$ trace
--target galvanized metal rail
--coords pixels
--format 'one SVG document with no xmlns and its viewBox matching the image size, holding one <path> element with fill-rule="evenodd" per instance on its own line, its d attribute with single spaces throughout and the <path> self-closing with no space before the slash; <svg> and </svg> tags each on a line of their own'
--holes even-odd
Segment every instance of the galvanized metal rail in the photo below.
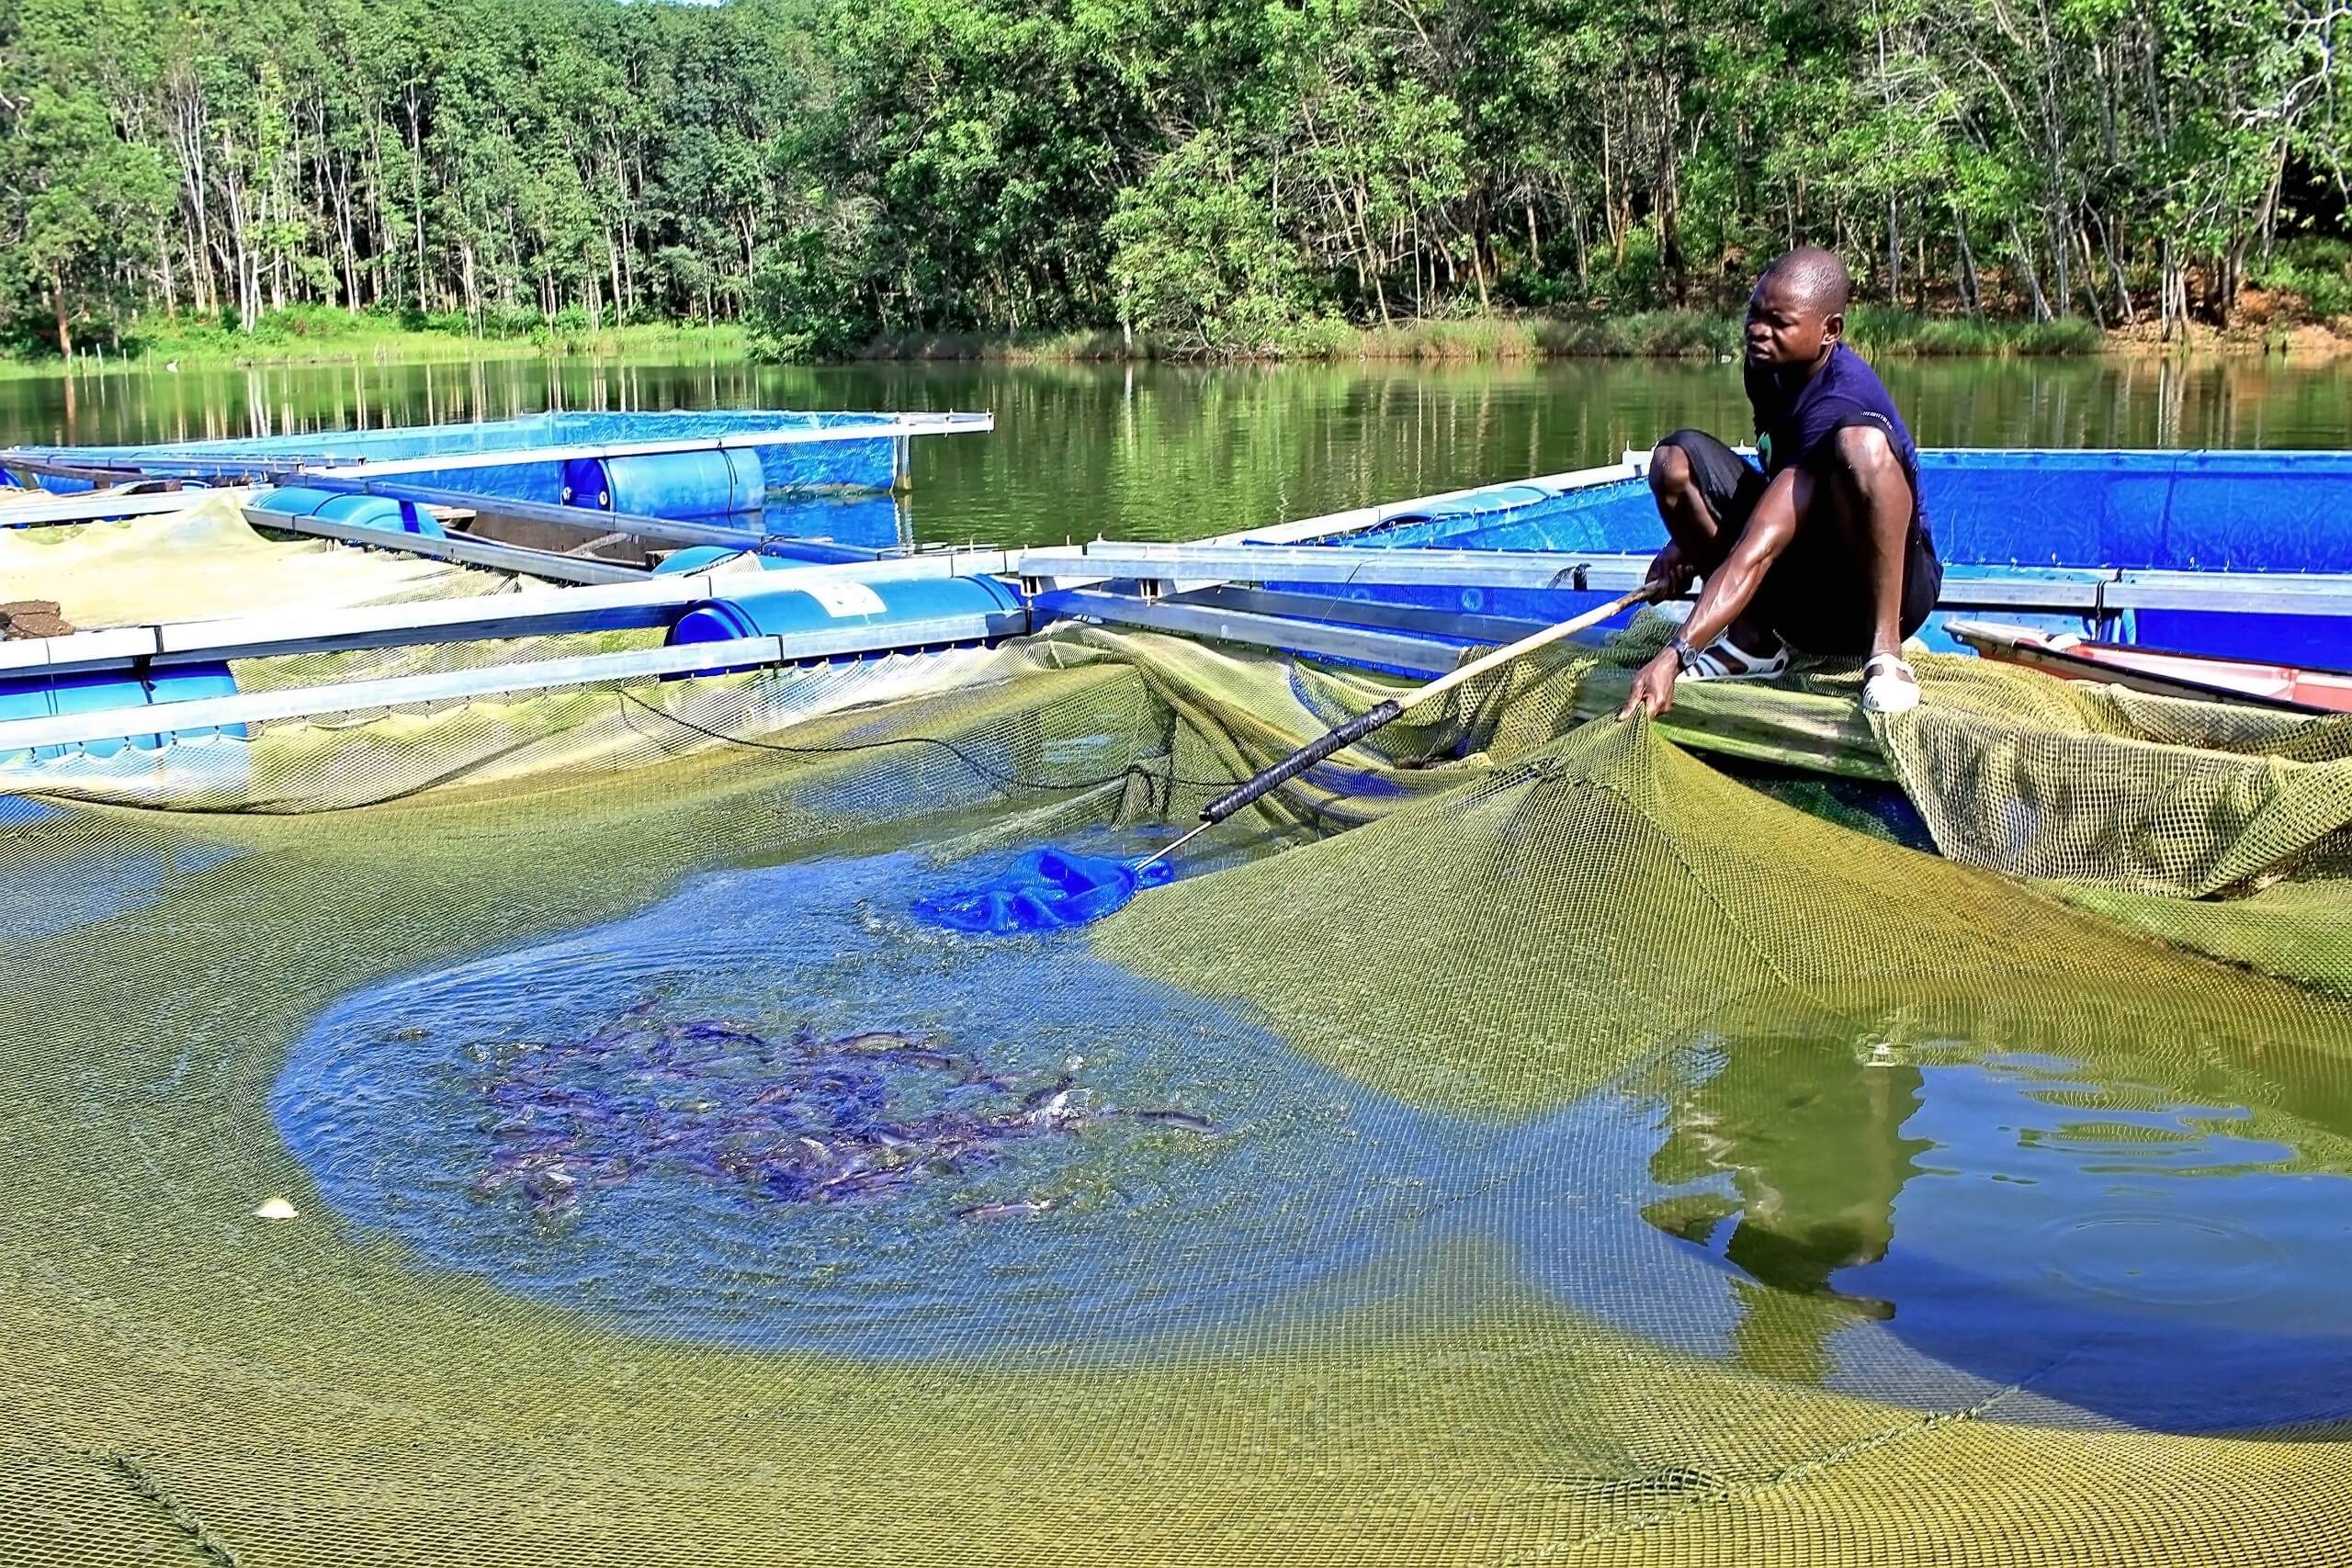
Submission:
<svg viewBox="0 0 2352 1568">
<path fill-rule="evenodd" d="M 948 413 L 911 416 L 853 424 L 741 432 L 712 437 L 631 442 L 586 443 L 380 459 L 357 458 L 312 460 L 304 471 L 322 477 L 341 479 L 378 479 L 407 474 L 603 458 L 902 437 L 922 434 L 979 434 L 994 429 L 990 413 Z"/>
<path fill-rule="evenodd" d="M 1031 623 L 1026 611 L 951 615 L 901 623 L 845 624 L 801 632 L 504 665 L 0 722 L 0 754 L 30 748 L 77 745 L 143 736 L 468 699 L 474 697 L 724 671 L 993 640 L 1023 634 Z"/>
<path fill-rule="evenodd" d="M 602 586 L 490 594 L 469 598 L 323 610 L 292 609 L 234 617 L 153 624 L 0 642 L 0 675 L 132 671 L 139 667 L 451 642 L 665 626 L 687 605 L 726 595 L 744 580 L 684 572 Z M 995 572 L 1005 565 L 1002 551 L 938 553 L 879 561 L 804 566 L 750 581 L 766 588 L 820 587 L 831 582 L 904 581 Z"/>
<path fill-rule="evenodd" d="M 1014 565 L 1025 589 L 1039 593 L 1112 581 L 1136 583 L 1136 597 L 1159 599 L 1227 583 L 1295 583 L 1621 592 L 1643 581 L 1652 558 L 1646 554 L 1363 547 L 1337 545 L 1272 546 L 1208 542 L 1192 545 L 1098 541 L 1091 545 L 1023 550 Z M 1949 569 L 1938 608 L 2018 610 L 2109 619 L 2135 608 L 2352 616 L 2352 576 L 1973 567 Z"/>
</svg>

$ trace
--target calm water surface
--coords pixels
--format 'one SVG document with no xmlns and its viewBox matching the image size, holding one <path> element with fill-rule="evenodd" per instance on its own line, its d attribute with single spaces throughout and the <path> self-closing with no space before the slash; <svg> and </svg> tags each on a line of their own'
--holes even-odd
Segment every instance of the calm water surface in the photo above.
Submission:
<svg viewBox="0 0 2352 1568">
<path fill-rule="evenodd" d="M 1745 435 L 1747 412 L 1734 367 L 1702 363 L 1577 362 L 1533 366 L 1191 367 L 888 365 L 827 368 L 531 359 L 450 365 L 373 365 L 259 370 L 133 371 L 0 382 L 0 441 L 99 443 L 161 441 L 506 417 L 546 411 L 748 407 L 993 412 L 994 434 L 918 441 L 910 522 L 921 540 L 1034 543 L 1097 536 L 1175 539 L 1607 461 L 1685 423 Z M 1893 361 L 1885 370 L 1920 442 L 1938 446 L 2335 448 L 2352 444 L 2352 367 L 2247 358 L 2188 361 L 2138 356 L 2076 360 Z"/>
<path fill-rule="evenodd" d="M 1681 1352 L 1774 1378 L 1940 1409 L 1986 1406 L 1994 1418 L 2234 1432 L 2352 1416 L 2352 1176 L 2341 1165 L 2344 1100 L 2279 1086 L 2245 1100 L 2171 1040 L 2077 1054 L 2054 1024 L 2049 1041 L 1860 1038 L 1743 1024 L 1706 1030 L 1592 1093 L 1521 1118 L 1459 1114 L 1348 1079 L 1236 1010 L 1130 974 L 1071 938 L 972 942 L 922 925 L 912 902 L 980 871 L 899 852 L 712 872 L 626 920 L 366 988 L 331 1007 L 295 1043 L 271 1097 L 277 1125 L 341 1214 L 458 1271 L 652 1336 L 874 1356 L 1115 1360 L 1227 1352 L 1257 1333 L 1304 1331 L 1377 1300 L 1384 1314 L 1442 1315 L 1488 1290 L 1516 1312 L 1548 1299 Z M 1473 1280 L 1440 1261 L 1476 1256 L 1493 1266 Z"/>
<path fill-rule="evenodd" d="M 906 886 L 938 869 L 851 863 L 721 874 L 627 922 L 356 994 L 325 1013 L 293 1051 L 272 1108 L 338 1208 L 447 1267 L 670 1336 L 884 1355 L 1039 1351 L 1230 1333 L 1249 1319 L 1316 1313 L 1338 1280 L 1453 1240 L 1508 1248 L 1510 1281 L 1693 1353 L 1874 1396 L 1960 1406 L 2028 1388 L 2041 1404 L 1998 1418 L 2117 1420 L 2170 1430 L 2248 1430 L 2351 1415 L 2352 1172 L 2340 1156 L 2352 1118 L 2328 1082 L 2226 1083 L 2180 1070 L 2170 1041 L 2092 1062 L 2067 1039 L 1914 1042 L 1903 1048 L 1774 1032 L 1698 1041 L 1659 1081 L 1619 1086 L 1523 1124 L 1465 1121 L 1363 1092 L 1190 1000 L 1114 973 L 1066 942 L 952 988 L 954 1015 L 906 1009 L 950 960 L 902 921 L 843 919 L 872 886 Z M 1729 366 L 1627 364 L 1462 367 L 863 367 L 837 369 L 515 361 L 80 378 L 0 381 L 0 439 L 98 444 L 504 417 L 552 409 L 786 408 L 993 411 L 994 434 L 919 441 L 910 521 L 924 541 L 1184 536 L 1606 461 L 1684 423 L 1742 434 L 1746 411 Z M 1924 444 L 1973 446 L 2342 447 L 2352 423 L 2352 367 L 2138 359 L 1893 364 L 1888 376 Z M 876 1113 L 895 1105 L 890 1137 L 920 1149 L 1067 1104 L 1080 1111 L 930 1180 L 841 1206 L 775 1198 Z M 775 1170 L 745 1162 L 742 1128 L 710 1110 L 822 1091 Z M 800 1059 L 881 1028 L 918 1044 L 820 1074 Z M 1239 1273 L 1201 1268 L 1238 1230 L 1261 1243 Z M 483 1121 L 484 1096 L 529 1099 L 521 1132 Z M 669 1028 L 693 1050 L 640 1071 Z"/>
</svg>

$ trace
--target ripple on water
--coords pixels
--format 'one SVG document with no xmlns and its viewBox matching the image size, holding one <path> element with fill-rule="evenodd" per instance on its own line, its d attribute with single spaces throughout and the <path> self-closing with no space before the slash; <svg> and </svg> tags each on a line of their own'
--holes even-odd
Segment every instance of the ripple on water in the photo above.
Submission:
<svg viewBox="0 0 2352 1568">
<path fill-rule="evenodd" d="M 1967 1405 L 2007 1385 L 2043 1397 L 2002 1405 L 1996 1418 L 2112 1417 L 2175 1430 L 2241 1429 L 2351 1415 L 2352 1184 L 2301 1150 L 2292 1115 L 2184 1100 L 2147 1083 L 2103 1079 L 2059 1055 L 1873 1053 L 1815 1034 L 1712 1036 L 1576 1101 L 1515 1123 L 1405 1105 L 1318 1066 L 1244 1015 L 1092 959 L 1081 932 L 977 942 L 914 923 L 908 902 L 974 874 L 903 854 L 710 874 L 632 919 L 378 987 L 338 1003 L 295 1044 L 272 1096 L 277 1122 L 339 1213 L 397 1237 L 424 1260 L 638 1333 L 883 1356 L 1191 1352 L 1238 1345 L 1241 1324 L 1365 1305 L 1442 1316 L 1474 1310 L 1482 1290 L 1524 1312 L 1529 1287 L 1678 1350 L 1931 1409 Z M 1517 1279 L 1463 1275 L 1467 1256 L 1517 1259 Z"/>
<path fill-rule="evenodd" d="M 1879 1334 L 1982 1379 L 2084 1411 L 2173 1430 L 2223 1430 L 2352 1418 L 2352 1182 L 2297 1146 L 2311 1128 L 2285 1111 L 2189 1102 L 2149 1082 L 2102 1077 L 2064 1057 L 1938 1050 L 1918 1065 L 1852 1062 L 1849 1054 L 1788 1043 L 1725 1055 L 1722 1067 L 1669 1109 L 1659 1174 L 1685 1178 L 1673 1199 L 1652 1206 L 1653 1221 L 1776 1289 L 1825 1303 L 1812 1317 L 1815 1367 L 1834 1379 L 1860 1363 Z M 1783 1367 L 1808 1363 L 1784 1342 L 1763 1344 L 1758 1358 Z"/>
<path fill-rule="evenodd" d="M 2152 1207 L 2133 1212 L 2110 1212 L 2048 1222 L 2031 1243 L 2032 1249 L 2052 1259 L 2052 1275 L 2061 1286 L 2126 1306 L 2211 1306 L 2245 1301 L 2291 1288 L 2290 1258 L 2286 1247 L 2241 1224 Z"/>
<path fill-rule="evenodd" d="M 1227 1010 L 1092 960 L 1077 939 L 974 941 L 905 918 L 909 899 L 972 873 L 890 855 L 711 874 L 640 916 L 553 942 L 396 981 L 343 1000 L 298 1041 L 273 1092 L 277 1123 L 339 1212 L 399 1237 L 431 1261 L 649 1332 L 760 1344 L 798 1343 L 888 1355 L 1134 1340 L 1226 1324 L 1363 1262 L 1375 1236 L 1427 1202 L 1415 1176 L 1436 1162 L 1426 1123 L 1306 1062 Z"/>
</svg>

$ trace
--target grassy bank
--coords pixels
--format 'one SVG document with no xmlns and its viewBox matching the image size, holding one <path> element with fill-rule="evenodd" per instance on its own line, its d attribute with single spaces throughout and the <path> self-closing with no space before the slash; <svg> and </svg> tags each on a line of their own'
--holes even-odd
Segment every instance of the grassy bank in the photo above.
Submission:
<svg viewBox="0 0 2352 1568">
<path fill-rule="evenodd" d="M 181 370 L 362 364 L 460 363 L 490 358 L 637 355 L 739 361 L 746 353 L 744 333 L 736 325 L 652 323 L 594 327 L 575 311 L 549 320 L 487 321 L 478 332 L 462 315 L 399 317 L 308 306 L 266 314 L 250 334 L 209 321 L 149 319 L 127 333 L 120 345 L 101 350 L 94 344 L 76 355 L 76 368 L 125 366 L 156 369 L 175 366 Z M 53 355 L 0 359 L 0 368 L 20 374 L 56 374 L 62 363 Z"/>
<path fill-rule="evenodd" d="M 1607 316 L 1529 315 L 1414 321 L 1361 327 L 1330 319 L 1295 323 L 1255 353 L 1216 355 L 1113 328 L 1033 334 L 900 333 L 871 339 L 859 356 L 869 360 L 1037 363 L 1181 359 L 1309 362 L 1511 362 L 1569 358 L 1713 358 L 1738 351 L 1738 318 L 1702 311 L 1657 310 Z M 267 315 L 250 335 L 212 323 L 146 322 L 119 348 L 77 355 L 77 368 L 205 369 L 372 364 L 460 363 L 492 358 L 631 356 L 673 362 L 741 362 L 753 351 L 740 325 L 645 323 L 593 330 L 584 321 L 497 324 L 477 334 L 460 317 L 404 319 L 312 308 Z M 1878 307 L 1858 307 L 1850 316 L 1849 336 L 1864 354 L 1886 357 L 2052 355 L 2174 349 L 2331 352 L 2352 346 L 2334 326 L 2305 324 L 2291 333 L 2255 325 L 2227 335 L 2201 328 L 2187 343 L 2160 344 L 2151 329 L 2109 333 L 2083 317 L 2040 322 L 1930 316 Z M 0 376 L 54 375 L 62 367 L 56 356 L 0 357 Z"/>
<path fill-rule="evenodd" d="M 973 334 L 899 334 L 875 339 L 865 349 L 865 357 L 886 360 L 962 359 L 1014 363 L 1193 357 L 1320 362 L 1520 361 L 1585 357 L 1646 358 L 1711 358 L 1737 352 L 1741 334 L 1738 318 L 1697 311 L 1660 310 L 1604 317 L 1518 316 L 1415 321 L 1361 327 L 1332 320 L 1308 321 L 1285 329 L 1273 342 L 1248 354 L 1204 355 L 1142 336 L 1130 343 L 1115 330 L 1005 337 Z M 1863 352 L 1886 355 L 2018 355 L 2096 353 L 2109 345 L 2098 325 L 2080 318 L 2043 323 L 1937 318 L 1875 307 L 1854 310 L 1849 334 Z"/>
</svg>

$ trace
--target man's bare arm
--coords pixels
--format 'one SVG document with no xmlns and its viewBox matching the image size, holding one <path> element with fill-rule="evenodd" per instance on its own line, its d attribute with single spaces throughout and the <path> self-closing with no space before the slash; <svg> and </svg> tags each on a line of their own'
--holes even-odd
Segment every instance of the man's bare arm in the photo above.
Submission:
<svg viewBox="0 0 2352 1568">
<path fill-rule="evenodd" d="M 1788 469 L 1772 479 L 1758 500 L 1738 540 L 1723 564 L 1708 576 L 1699 600 L 1685 623 L 1681 637 L 1690 647 L 1702 649 L 1708 647 L 1746 613 L 1768 570 L 1794 537 L 1797 530 L 1799 470 Z M 1622 714 L 1629 716 L 1637 707 L 1656 716 L 1671 706 L 1673 683 L 1679 673 L 1679 662 L 1671 648 L 1660 653 L 1637 675 Z"/>
<path fill-rule="evenodd" d="M 1707 648 L 1747 612 L 1768 570 L 1795 536 L 1798 524 L 1797 470 L 1791 469 L 1773 478 L 1759 499 L 1738 540 L 1720 568 L 1707 576 L 1702 593 L 1685 625 L 1682 636 L 1693 648 Z"/>
</svg>

